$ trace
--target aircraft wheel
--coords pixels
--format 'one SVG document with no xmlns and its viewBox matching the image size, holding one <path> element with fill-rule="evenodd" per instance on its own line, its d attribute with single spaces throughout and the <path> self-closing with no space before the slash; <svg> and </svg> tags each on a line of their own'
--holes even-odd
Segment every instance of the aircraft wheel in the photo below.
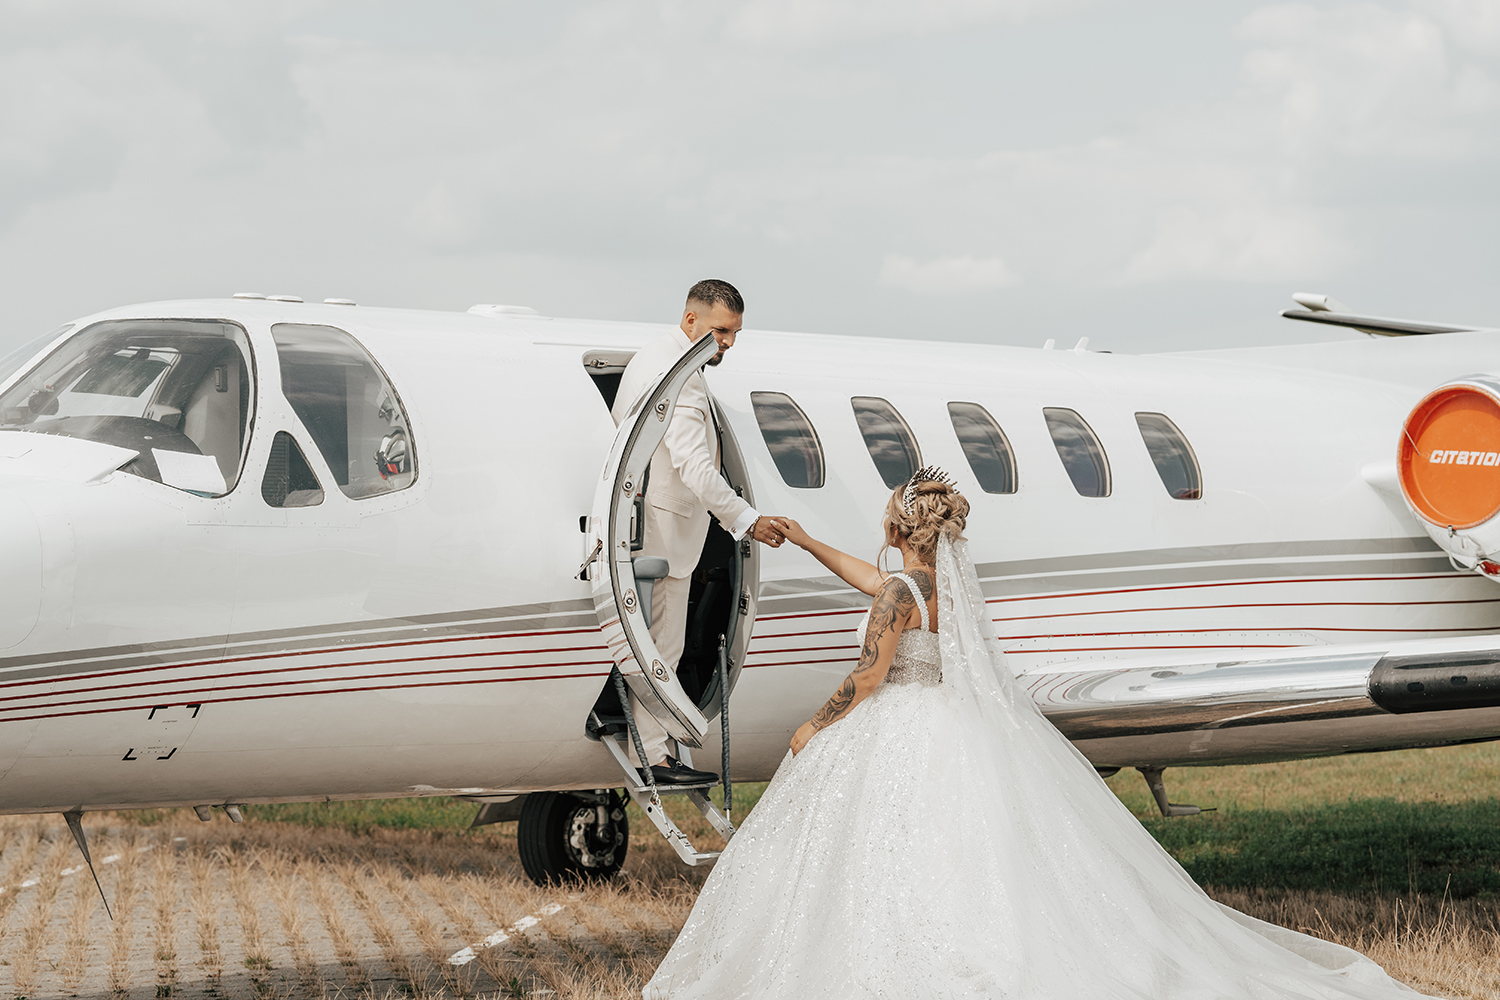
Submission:
<svg viewBox="0 0 1500 1000">
<path fill-rule="evenodd" d="M 593 792 L 537 792 L 527 795 L 518 824 L 518 845 L 521 862 L 528 877 L 537 884 L 605 880 L 620 871 L 628 849 L 629 831 L 623 800 L 613 789 Z"/>
</svg>

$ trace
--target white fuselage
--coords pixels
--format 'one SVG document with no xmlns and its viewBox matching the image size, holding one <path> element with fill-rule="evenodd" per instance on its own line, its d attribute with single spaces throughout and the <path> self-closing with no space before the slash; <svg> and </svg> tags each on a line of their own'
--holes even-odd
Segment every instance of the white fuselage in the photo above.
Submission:
<svg viewBox="0 0 1500 1000">
<path fill-rule="evenodd" d="M 583 728 L 610 669 L 587 584 L 575 576 L 586 554 L 580 529 L 616 427 L 580 357 L 589 349 L 633 349 L 666 329 L 645 325 L 219 300 L 138 306 L 88 318 L 217 316 L 244 326 L 255 355 L 255 419 L 239 484 L 224 497 L 203 497 L 129 474 L 72 475 L 87 459 L 69 438 L 41 441 L 57 455 L 15 455 L 26 432 L 0 433 L 0 502 L 8 565 L 0 574 L 0 812 L 601 787 L 619 783 L 616 765 Z M 912 427 L 925 461 L 950 470 L 973 505 L 967 534 L 1014 668 L 1038 697 L 1040 680 L 1192 656 L 1238 661 L 1293 647 L 1379 645 L 1490 634 L 1500 628 L 1500 591 L 1478 576 L 1455 571 L 1394 494 L 1372 487 L 1368 467 L 1391 461 L 1403 416 L 1430 385 L 1470 370 L 1500 370 L 1500 335 L 1481 334 L 1148 357 L 746 331 L 708 381 L 749 469 L 757 510 L 791 516 L 831 545 L 874 558 L 886 496 L 849 404 L 854 395 L 888 399 Z M 259 488 L 274 430 L 307 435 L 280 390 L 272 323 L 330 324 L 353 335 L 382 365 L 408 411 L 418 470 L 410 488 L 357 501 L 331 489 L 318 507 L 268 508 Z M 753 637 L 732 705 L 735 778 L 766 779 L 777 767 L 790 736 L 853 666 L 860 599 L 802 552 L 764 552 Z M 749 399 L 756 390 L 790 394 L 815 426 L 826 456 L 827 483 L 817 490 L 786 487 L 764 445 Z M 1015 452 L 1020 488 L 1011 495 L 980 492 L 947 416 L 948 401 L 980 402 L 1002 426 Z M 1111 495 L 1083 498 L 1073 488 L 1042 419 L 1042 407 L 1070 407 L 1086 419 L 1108 452 Z M 1187 437 L 1202 468 L 1203 499 L 1170 498 L 1135 425 L 1136 412 L 1165 413 Z M 1494 712 L 1475 711 L 1465 721 L 1428 716 L 1403 736 L 1395 722 L 1357 749 L 1500 735 Z M 1113 756 L 1109 740 L 1080 744 L 1097 764 L 1174 763 L 1257 758 L 1242 747 L 1217 757 L 1199 733 L 1196 756 L 1122 742 L 1138 759 Z M 1259 757 L 1339 751 L 1310 740 Z"/>
</svg>

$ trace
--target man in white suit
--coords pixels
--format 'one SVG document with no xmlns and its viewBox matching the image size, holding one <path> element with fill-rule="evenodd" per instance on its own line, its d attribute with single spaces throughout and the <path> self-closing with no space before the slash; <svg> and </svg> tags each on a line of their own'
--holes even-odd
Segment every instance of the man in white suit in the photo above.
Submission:
<svg viewBox="0 0 1500 1000">
<path fill-rule="evenodd" d="M 719 436 L 701 373 L 695 373 L 681 390 L 663 441 L 652 457 L 646 498 L 642 555 L 666 558 L 670 574 L 653 586 L 650 633 L 665 665 L 675 673 L 685 646 L 686 615 L 691 580 L 707 536 L 710 514 L 737 540 L 748 535 L 775 548 L 784 540 L 776 519 L 758 513 L 730 487 L 720 472 Z M 719 344 L 719 352 L 705 364 L 718 365 L 741 329 L 744 307 L 740 293 L 725 281 L 707 280 L 696 283 L 688 294 L 679 330 L 637 351 L 623 373 L 612 412 L 618 424 L 638 397 L 695 342 L 710 332 Z M 632 691 L 630 704 L 657 784 L 690 784 L 714 780 L 714 774 L 689 768 L 668 753 L 668 735 L 652 715 L 642 709 Z"/>
</svg>

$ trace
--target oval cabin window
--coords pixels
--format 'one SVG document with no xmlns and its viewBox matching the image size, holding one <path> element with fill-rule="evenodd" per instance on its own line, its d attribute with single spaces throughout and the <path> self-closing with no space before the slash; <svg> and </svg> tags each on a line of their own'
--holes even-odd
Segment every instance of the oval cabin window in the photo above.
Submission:
<svg viewBox="0 0 1500 1000">
<path fill-rule="evenodd" d="M 919 449 L 915 438 L 906 422 L 886 399 L 875 397 L 853 397 L 851 401 L 860 431 L 879 474 L 887 487 L 893 488 L 908 481 L 922 465 Z"/>
<path fill-rule="evenodd" d="M 1008 494 L 1017 492 L 1017 477 L 1014 456 L 1008 441 L 998 424 L 983 406 L 969 402 L 949 402 L 948 408 L 953 428 L 976 480 L 985 493 Z"/>
<path fill-rule="evenodd" d="M 279 324 L 272 327 L 272 335 L 278 351 L 283 392 L 330 469 L 337 486 L 348 498 L 361 499 L 405 489 L 416 479 L 416 457 L 407 417 L 395 390 L 370 355 L 350 334 L 330 326 Z"/>
<path fill-rule="evenodd" d="M 1183 500 L 1201 499 L 1201 473 L 1192 447 L 1177 426 L 1165 414 L 1142 412 L 1134 415 L 1147 449 L 1165 488 L 1172 498 Z"/>
<path fill-rule="evenodd" d="M 751 399 L 757 423 L 777 470 L 788 486 L 803 489 L 823 487 L 825 478 L 823 452 L 814 427 L 799 406 L 786 394 L 774 392 L 751 392 Z"/>
<path fill-rule="evenodd" d="M 1079 494 L 1088 497 L 1108 497 L 1111 491 L 1110 470 L 1103 447 L 1089 425 L 1076 411 L 1065 408 L 1044 408 L 1043 413 L 1056 450 L 1072 483 Z"/>
</svg>

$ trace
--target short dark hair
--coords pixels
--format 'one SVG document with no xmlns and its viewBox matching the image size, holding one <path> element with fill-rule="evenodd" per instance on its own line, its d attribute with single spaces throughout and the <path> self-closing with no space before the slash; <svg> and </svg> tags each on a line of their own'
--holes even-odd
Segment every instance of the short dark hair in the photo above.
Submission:
<svg viewBox="0 0 1500 1000">
<path fill-rule="evenodd" d="M 698 282 L 690 288 L 687 297 L 687 303 L 697 302 L 709 307 L 721 304 L 737 315 L 744 315 L 744 302 L 738 290 L 728 282 L 716 279 L 706 279 Z"/>
</svg>

